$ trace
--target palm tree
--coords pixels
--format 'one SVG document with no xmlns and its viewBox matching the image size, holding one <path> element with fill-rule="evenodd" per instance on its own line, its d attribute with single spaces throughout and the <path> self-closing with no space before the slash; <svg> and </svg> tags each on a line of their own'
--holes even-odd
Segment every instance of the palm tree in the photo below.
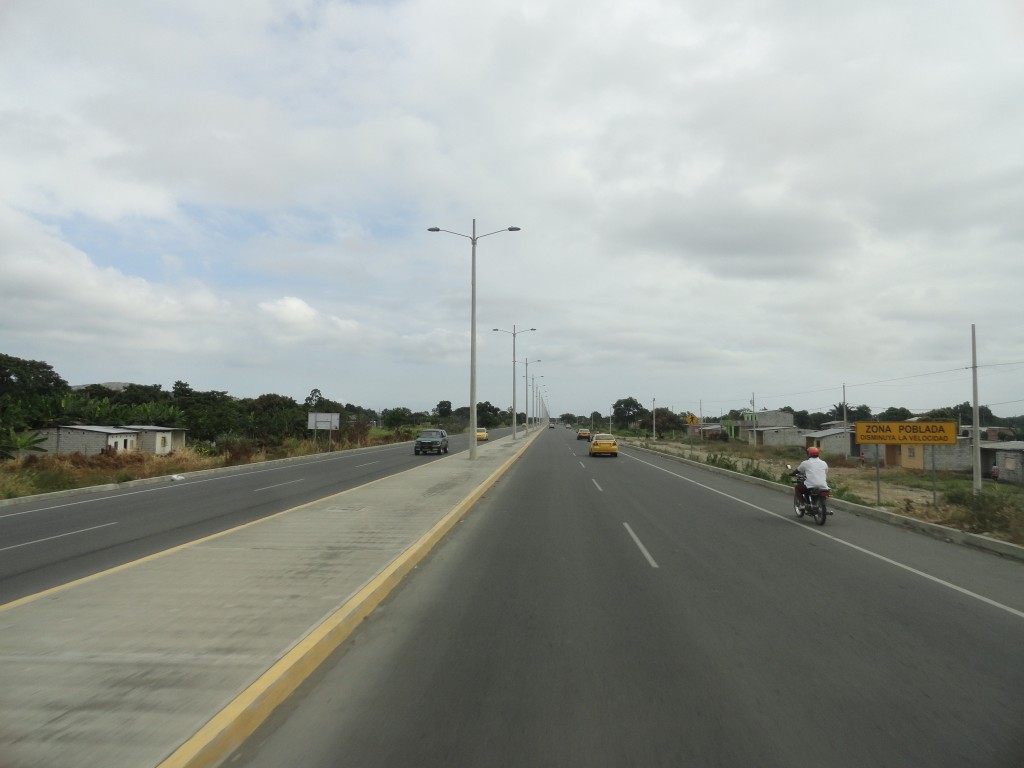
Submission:
<svg viewBox="0 0 1024 768">
<path fill-rule="evenodd" d="M 46 452 L 46 449 L 40 446 L 47 440 L 37 432 L 28 432 L 16 433 L 12 427 L 6 434 L 0 434 L 0 459 L 13 459 L 18 452 L 25 451 Z"/>
</svg>

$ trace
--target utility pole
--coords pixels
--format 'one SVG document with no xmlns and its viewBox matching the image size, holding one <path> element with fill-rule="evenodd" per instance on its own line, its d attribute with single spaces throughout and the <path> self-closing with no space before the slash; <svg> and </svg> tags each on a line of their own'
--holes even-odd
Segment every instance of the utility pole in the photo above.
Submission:
<svg viewBox="0 0 1024 768">
<path fill-rule="evenodd" d="M 973 454 L 973 495 L 981 494 L 982 488 L 981 455 L 980 442 L 980 418 L 977 371 L 976 334 L 975 324 L 971 324 L 972 358 L 973 404 L 972 450 Z"/>
</svg>

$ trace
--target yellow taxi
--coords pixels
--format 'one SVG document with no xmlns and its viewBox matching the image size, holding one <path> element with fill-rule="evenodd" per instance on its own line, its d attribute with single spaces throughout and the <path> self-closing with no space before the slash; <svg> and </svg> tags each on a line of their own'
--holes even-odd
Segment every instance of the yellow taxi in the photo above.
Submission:
<svg viewBox="0 0 1024 768">
<path fill-rule="evenodd" d="M 618 451 L 617 442 L 613 435 L 604 433 L 596 433 L 591 439 L 589 450 L 589 455 L 594 456 L 603 454 L 610 455 L 614 457 L 618 457 Z"/>
<path fill-rule="evenodd" d="M 488 432 L 486 428 L 478 427 L 476 430 L 476 441 L 485 441 L 489 440 Z"/>
</svg>

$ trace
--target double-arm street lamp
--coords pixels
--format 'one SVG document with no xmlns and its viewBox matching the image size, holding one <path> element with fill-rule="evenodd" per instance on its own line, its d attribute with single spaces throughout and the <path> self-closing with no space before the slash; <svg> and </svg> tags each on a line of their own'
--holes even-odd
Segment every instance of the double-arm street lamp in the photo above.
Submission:
<svg viewBox="0 0 1024 768">
<path fill-rule="evenodd" d="M 531 394 L 533 411 L 533 425 L 537 426 L 538 402 L 538 386 L 536 382 L 536 378 L 544 378 L 543 374 L 539 376 L 535 375 L 531 377 L 527 375 L 528 384 L 531 390 Z M 528 413 L 527 419 L 528 431 L 529 429 L 530 417 Z M 533 362 L 540 362 L 538 359 Z"/>
<path fill-rule="evenodd" d="M 519 333 L 523 333 L 538 330 L 534 328 L 520 330 L 516 331 L 516 325 L 513 325 L 513 330 L 509 331 L 504 329 L 494 328 L 493 331 L 511 334 L 513 339 L 512 372 L 512 422 L 513 430 L 512 435 L 514 441 L 517 437 L 517 421 L 516 398 L 516 337 Z"/>
<path fill-rule="evenodd" d="M 530 380 L 528 371 L 530 362 L 528 358 L 524 359 L 525 369 L 525 373 L 524 377 L 525 381 L 524 388 L 527 394 L 526 397 L 526 420 L 525 424 L 526 432 L 529 433 L 530 421 L 530 403 L 532 395 L 530 387 Z M 535 360 L 532 362 L 536 363 L 541 362 L 540 360 Z"/>
<path fill-rule="evenodd" d="M 427 228 L 431 232 L 444 232 L 470 239 L 472 246 L 471 291 L 471 348 L 470 371 L 470 391 L 469 460 L 475 460 L 477 456 L 477 449 L 476 426 L 477 421 L 476 388 L 476 248 L 478 239 L 505 231 L 520 231 L 519 227 L 513 226 L 480 235 L 476 235 L 476 219 L 472 220 L 472 234 L 468 235 L 436 227 Z"/>
</svg>

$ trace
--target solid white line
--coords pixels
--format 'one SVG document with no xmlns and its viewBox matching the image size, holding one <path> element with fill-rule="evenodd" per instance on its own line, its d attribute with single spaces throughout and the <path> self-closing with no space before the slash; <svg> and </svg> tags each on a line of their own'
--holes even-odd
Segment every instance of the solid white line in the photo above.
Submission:
<svg viewBox="0 0 1024 768">
<path fill-rule="evenodd" d="M 357 464 L 355 468 L 360 468 L 372 465 L 380 462 L 375 461 L 367 463 L 358 465 Z"/>
<path fill-rule="evenodd" d="M 634 542 L 648 561 L 652 568 L 659 568 L 658 565 L 640 540 L 627 523 L 623 522 L 624 527 L 632 538 Z"/>
<path fill-rule="evenodd" d="M 304 478 L 295 480 L 255 489 L 253 489 L 253 492 L 258 492 L 270 489 L 284 486 L 296 483 L 303 482 Z"/>
<path fill-rule="evenodd" d="M 810 527 L 788 516 L 779 514 L 714 488 L 633 456 L 627 456 L 641 463 L 729 499 L 797 526 L 802 530 L 825 537 L 837 543 L 923 578 L 964 595 L 1007 612 L 1024 620 L 1024 612 L 1013 608 L 897 561 L 831 535 L 819 529 Z"/>
<path fill-rule="evenodd" d="M 6 547 L 0 548 L 0 552 L 14 549 L 73 535 L 119 524 L 116 522 L 109 523 L 57 535 Z"/>
<path fill-rule="evenodd" d="M 600 492 L 603 492 L 603 490 L 599 484 L 598 485 L 597 481 L 592 479 L 592 481 L 597 488 Z"/>
</svg>

